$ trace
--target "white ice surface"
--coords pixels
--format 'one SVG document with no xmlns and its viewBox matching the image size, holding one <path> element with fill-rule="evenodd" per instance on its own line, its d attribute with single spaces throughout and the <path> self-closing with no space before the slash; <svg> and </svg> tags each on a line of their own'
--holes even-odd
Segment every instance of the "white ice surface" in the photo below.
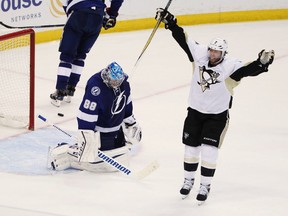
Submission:
<svg viewBox="0 0 288 216">
<path fill-rule="evenodd" d="M 127 178 L 120 173 L 100 174 L 76 171 L 56 173 L 46 169 L 46 157 L 48 146 L 54 146 L 61 141 L 73 142 L 70 138 L 55 129 L 36 119 L 36 129 L 33 133 L 23 130 L 0 127 L 0 215 L 11 216 L 80 216 L 98 215 L 103 216 L 171 216 L 179 215 L 220 216 L 232 215 L 237 216 L 282 216 L 287 215 L 288 189 L 287 185 L 288 171 L 288 99 L 287 95 L 288 65 L 288 20 L 214 25 L 204 25 L 184 27 L 191 37 L 204 44 L 209 42 L 211 38 L 216 36 L 226 38 L 229 44 L 229 56 L 238 58 L 245 62 L 254 60 L 263 48 L 275 50 L 276 58 L 269 72 L 253 78 L 246 78 L 235 90 L 234 104 L 230 112 L 230 126 L 219 155 L 217 169 L 208 201 L 202 206 L 197 206 L 195 196 L 199 186 L 199 173 L 192 194 L 185 200 L 180 199 L 179 190 L 183 180 L 183 146 L 181 142 L 182 127 L 186 114 L 187 100 L 192 67 L 186 55 L 173 39 L 170 32 L 160 28 L 136 69 L 133 66 L 152 30 L 123 33 L 105 34 L 101 35 L 87 58 L 85 70 L 71 104 L 65 104 L 60 108 L 52 107 L 48 95 L 54 91 L 59 54 L 58 49 L 59 41 L 36 45 L 36 113 L 41 114 L 69 133 L 75 134 L 77 127 L 75 116 L 88 78 L 112 61 L 117 61 L 129 75 L 134 70 L 131 82 L 135 115 L 143 129 L 143 141 L 137 155 L 131 158 L 131 169 L 138 171 L 156 158 L 161 167 L 141 182 Z M 65 117 L 57 117 L 58 112 L 64 113 Z"/>
</svg>

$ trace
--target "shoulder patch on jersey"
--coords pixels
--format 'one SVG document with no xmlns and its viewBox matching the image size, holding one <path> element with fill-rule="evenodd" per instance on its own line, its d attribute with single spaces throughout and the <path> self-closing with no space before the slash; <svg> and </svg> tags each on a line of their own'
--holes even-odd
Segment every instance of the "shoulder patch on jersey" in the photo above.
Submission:
<svg viewBox="0 0 288 216">
<path fill-rule="evenodd" d="M 98 96 L 101 92 L 100 88 L 98 86 L 94 86 L 93 88 L 92 86 L 91 93 L 93 96 Z"/>
</svg>

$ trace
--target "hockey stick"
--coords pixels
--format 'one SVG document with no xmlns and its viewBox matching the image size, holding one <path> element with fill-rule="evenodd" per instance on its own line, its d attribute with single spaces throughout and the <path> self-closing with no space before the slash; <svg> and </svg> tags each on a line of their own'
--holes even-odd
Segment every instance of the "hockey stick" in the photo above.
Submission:
<svg viewBox="0 0 288 216">
<path fill-rule="evenodd" d="M 28 26 L 11 26 L 6 24 L 1 21 L 0 20 L 0 25 L 1 25 L 9 29 L 19 29 L 34 28 L 48 28 L 59 27 L 63 27 L 66 25 L 64 24 L 60 24 L 48 25 Z"/>
<path fill-rule="evenodd" d="M 157 161 L 154 161 L 149 164 L 141 170 L 137 172 L 134 171 L 130 169 L 123 165 L 113 158 L 104 153 L 103 151 L 99 150 L 98 151 L 98 157 L 103 160 L 103 161 L 116 169 L 122 173 L 126 175 L 139 180 L 144 178 L 154 171 L 159 167 L 159 165 Z M 38 118 L 57 129 L 59 131 L 72 138 L 76 139 L 75 137 L 63 130 L 54 124 L 50 122 L 44 117 L 42 115 L 38 115 Z"/>
<path fill-rule="evenodd" d="M 147 41 L 142 50 L 134 66 L 135 68 L 136 66 L 144 53 L 148 47 L 152 40 L 162 20 L 162 17 L 160 17 L 157 21 L 157 22 Z M 173 0 L 169 0 L 164 10 L 168 10 L 169 7 L 172 1 Z"/>
</svg>

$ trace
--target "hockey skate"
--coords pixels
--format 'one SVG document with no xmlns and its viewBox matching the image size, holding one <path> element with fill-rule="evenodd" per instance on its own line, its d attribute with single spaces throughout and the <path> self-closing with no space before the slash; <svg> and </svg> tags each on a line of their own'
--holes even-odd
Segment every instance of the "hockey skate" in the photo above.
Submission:
<svg viewBox="0 0 288 216">
<path fill-rule="evenodd" d="M 182 195 L 182 199 L 183 199 L 187 198 L 192 188 L 194 183 L 194 179 L 186 179 L 185 177 L 184 183 L 181 189 L 180 190 L 180 194 Z"/>
<path fill-rule="evenodd" d="M 74 86 L 68 85 L 66 91 L 66 96 L 64 97 L 64 101 L 68 103 L 72 102 L 71 101 L 71 98 L 74 96 L 75 88 Z"/>
<path fill-rule="evenodd" d="M 205 185 L 201 184 L 200 187 L 198 194 L 196 198 L 198 202 L 198 205 L 202 205 L 206 200 L 208 197 L 210 190 L 210 185 Z"/>
<path fill-rule="evenodd" d="M 54 93 L 50 94 L 51 102 L 51 104 L 57 107 L 60 107 L 61 103 L 66 95 L 66 91 L 64 90 L 59 90 L 57 89 Z"/>
</svg>

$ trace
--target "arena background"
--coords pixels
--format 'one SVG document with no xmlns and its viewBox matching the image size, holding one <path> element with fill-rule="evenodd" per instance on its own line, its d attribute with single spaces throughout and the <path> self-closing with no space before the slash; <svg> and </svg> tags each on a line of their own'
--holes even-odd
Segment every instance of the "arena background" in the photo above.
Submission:
<svg viewBox="0 0 288 216">
<path fill-rule="evenodd" d="M 261 0 L 233 0 L 233 4 L 230 0 L 174 0 L 171 4 L 169 10 L 177 16 L 179 25 L 190 25 L 214 23 L 221 23 L 266 20 L 273 20 L 288 19 L 288 4 L 287 0 L 266 0 L 265 2 Z M 64 14 L 60 0 L 22 0 L 18 1 L 14 0 L 1 0 L 0 11 L 0 21 L 11 26 L 23 26 L 55 24 L 64 24 L 66 20 L 66 15 Z M 147 0 L 143 1 L 135 0 L 125 0 L 121 8 L 116 27 L 107 31 L 103 30 L 102 33 L 106 33 L 139 30 L 153 28 L 155 24 L 154 16 L 156 8 L 163 7 L 167 4 L 168 0 Z M 62 28 L 36 28 L 36 43 L 46 42 L 60 39 L 62 32 Z M 109 0 L 105 2 L 109 5 Z M 2 25 L 0 29 L 4 28 Z"/>
</svg>

